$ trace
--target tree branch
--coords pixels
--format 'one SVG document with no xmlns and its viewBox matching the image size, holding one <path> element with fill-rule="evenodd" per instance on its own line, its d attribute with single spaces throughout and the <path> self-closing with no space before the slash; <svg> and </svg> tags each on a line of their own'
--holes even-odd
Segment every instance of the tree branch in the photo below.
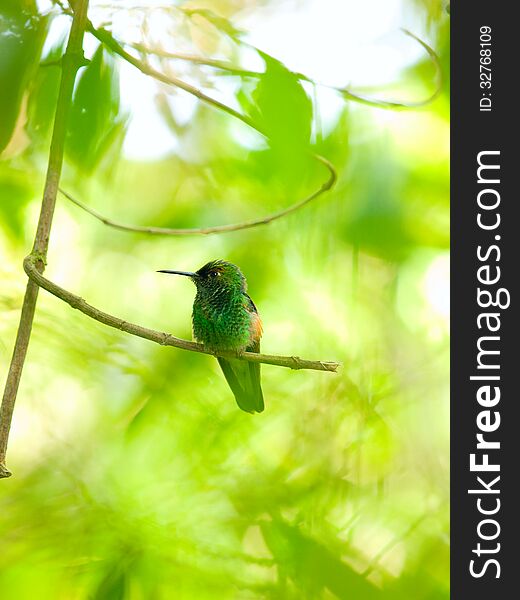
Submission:
<svg viewBox="0 0 520 600">
<path fill-rule="evenodd" d="M 75 78 L 78 70 L 84 63 L 82 47 L 83 37 L 87 19 L 88 0 L 77 0 L 74 4 L 73 18 L 67 48 L 62 60 L 62 70 L 57 102 L 46 178 L 40 214 L 33 247 L 34 265 L 36 272 L 43 272 L 48 246 L 58 187 L 62 167 L 67 120 L 71 103 Z M 10 477 L 11 473 L 5 465 L 5 460 L 11 423 L 18 389 L 30 339 L 38 293 L 38 286 L 34 281 L 29 280 L 24 298 L 19 326 L 0 410 L 0 478 Z"/>
<path fill-rule="evenodd" d="M 154 69 L 149 65 L 128 53 L 116 39 L 106 29 L 96 29 L 89 20 L 87 27 L 89 32 L 122 58 L 137 68 L 143 73 L 169 85 L 173 85 L 188 92 L 207 103 L 223 110 L 263 134 L 263 133 L 251 118 L 220 102 L 208 96 L 193 86 L 177 78 L 168 76 Z M 406 29 L 402 29 L 403 33 L 416 41 L 425 49 L 435 68 L 435 90 L 426 99 L 410 102 L 402 102 L 366 97 L 352 92 L 347 88 L 340 88 L 332 86 L 323 86 L 334 90 L 341 94 L 344 98 L 373 107 L 387 109 L 406 109 L 419 108 L 432 102 L 442 91 L 442 71 L 439 59 L 436 53 L 428 44 Z M 222 69 L 226 66 L 225 62 L 208 59 L 202 59 L 188 55 L 172 55 L 171 58 L 178 58 Z M 294 73 L 300 80 L 315 83 L 312 79 L 301 73 Z M 260 77 L 263 73 L 251 71 L 245 71 L 246 75 Z M 236 67 L 228 66 L 226 70 L 238 74 Z"/>
<path fill-rule="evenodd" d="M 141 43 L 131 43 L 123 42 L 125 46 L 133 48 L 142 54 L 151 55 L 170 60 L 180 60 L 202 66 L 208 66 L 231 74 L 232 75 L 243 77 L 258 78 L 264 74 L 262 72 L 244 69 L 235 66 L 231 63 L 227 61 L 209 58 L 192 54 L 171 52 L 160 49 L 151 48 Z"/>
<path fill-rule="evenodd" d="M 108 218 L 77 199 L 61 188 L 58 189 L 68 200 L 104 224 L 120 230 L 146 234 L 172 236 L 205 235 L 242 230 L 270 223 L 298 210 L 319 196 L 332 188 L 337 179 L 337 174 L 332 164 L 322 156 L 314 156 L 329 169 L 329 177 L 320 188 L 302 200 L 292 205 L 287 208 L 263 217 L 242 222 L 216 226 L 197 228 L 166 228 L 151 226 L 144 226 L 125 224 Z"/>
<path fill-rule="evenodd" d="M 438 97 L 442 90 L 443 84 L 442 70 L 439 59 L 436 53 L 428 44 L 406 29 L 402 29 L 403 33 L 418 42 L 424 48 L 431 60 L 435 68 L 435 89 L 428 97 L 423 100 L 408 102 L 403 102 L 377 99 L 356 94 L 345 88 L 334 88 L 346 99 L 377 108 L 398 110 L 403 109 L 411 109 L 424 107 L 432 102 Z"/>
<path fill-rule="evenodd" d="M 169 76 L 154 69 L 149 65 L 130 54 L 123 47 L 113 36 L 109 31 L 103 28 L 96 28 L 91 21 L 87 19 L 86 26 L 86 30 L 99 40 L 103 44 L 113 52 L 138 69 L 144 74 L 164 83 L 168 85 L 172 85 L 189 93 L 196 97 L 200 100 L 221 110 L 243 122 L 261 133 L 263 133 L 250 117 L 215 99 L 205 94 L 201 90 L 182 80 L 172 76 Z M 62 6 L 60 0 L 53 0 L 61 9 L 63 13 L 70 15 L 71 11 Z"/>
<path fill-rule="evenodd" d="M 435 69 L 434 81 L 435 85 L 434 91 L 425 99 L 409 102 L 386 100 L 361 95 L 350 90 L 346 87 L 341 88 L 317 82 L 306 75 L 298 72 L 292 72 L 300 81 L 304 81 L 336 91 L 346 99 L 377 108 L 397 110 L 419 108 L 431 103 L 442 92 L 442 71 L 439 58 L 434 50 L 425 42 L 408 30 L 402 29 L 403 33 L 416 41 L 422 46 L 430 58 Z M 262 72 L 244 69 L 235 66 L 229 62 L 190 54 L 169 52 L 161 49 L 150 48 L 143 44 L 137 43 L 124 43 L 127 45 L 144 54 L 172 60 L 178 60 L 212 68 L 226 72 L 233 76 L 256 78 L 263 76 Z"/>
<path fill-rule="evenodd" d="M 165 346 L 172 346 L 183 350 L 231 358 L 236 358 L 250 362 L 263 363 L 297 370 L 304 369 L 323 371 L 336 372 L 341 363 L 328 361 L 314 361 L 292 356 L 282 356 L 245 352 L 239 356 L 235 353 L 228 351 L 221 351 L 215 352 L 208 349 L 198 343 L 178 338 L 170 334 L 146 328 L 123 320 L 100 310 L 89 304 L 82 298 L 62 288 L 42 275 L 37 268 L 38 257 L 30 254 L 24 261 L 24 268 L 27 275 L 34 284 L 44 289 L 89 317 L 105 325 Z"/>
<path fill-rule="evenodd" d="M 173 76 L 169 76 L 154 69 L 149 65 L 130 54 L 117 41 L 110 32 L 101 28 L 97 30 L 89 20 L 87 23 L 87 31 L 96 37 L 103 44 L 126 61 L 134 66 L 144 74 L 168 85 L 172 85 L 189 93 L 205 103 L 213 106 L 241 121 L 264 135 L 263 133 L 250 117 L 215 99 L 207 95 L 197 88 Z"/>
</svg>

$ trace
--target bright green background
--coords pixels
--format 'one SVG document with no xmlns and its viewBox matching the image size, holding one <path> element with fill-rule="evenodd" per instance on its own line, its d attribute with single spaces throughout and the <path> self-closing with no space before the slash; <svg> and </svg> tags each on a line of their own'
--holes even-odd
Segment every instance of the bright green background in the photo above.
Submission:
<svg viewBox="0 0 520 600">
<path fill-rule="evenodd" d="M 166 118 L 165 123 L 179 139 L 179 152 L 160 160 L 133 162 L 120 157 L 128 116 L 120 108 L 115 60 L 98 50 L 76 87 L 62 186 L 107 215 L 124 222 L 183 228 L 239 221 L 278 210 L 320 186 L 325 170 L 303 157 L 311 125 L 313 149 L 333 161 L 341 177 L 335 189 L 302 210 L 268 226 L 217 236 L 178 238 L 150 237 L 108 229 L 59 197 L 51 239 L 47 276 L 104 310 L 146 326 L 190 338 L 190 314 L 194 290 L 188 281 L 155 274 L 157 268 L 196 269 L 209 259 L 224 258 L 240 264 L 264 322 L 263 349 L 267 352 L 343 362 L 338 375 L 265 366 L 262 371 L 266 411 L 254 417 L 239 411 L 213 358 L 157 345 L 107 329 L 42 291 L 14 419 L 8 463 L 15 477 L 0 482 L 0 595 L 4 600 L 140 599 L 448 599 L 448 541 L 448 332 L 445 306 L 448 239 L 448 90 L 420 111 L 384 111 L 346 101 L 335 126 L 321 134 L 310 100 L 289 74 L 272 66 L 254 94 L 254 82 L 245 83 L 239 98 L 252 115 L 259 107 L 272 138 L 271 148 L 247 149 L 236 141 L 237 122 L 202 104 L 183 130 Z M 37 66 L 49 18 L 25 21 L 32 2 L 7 1 L 0 13 L 0 76 L 2 80 L 0 146 L 9 143 L 0 163 L 0 381 L 5 381 L 25 286 L 21 263 L 31 246 L 41 196 L 59 71 L 56 66 Z M 448 77 L 448 18 L 437 2 L 416 2 L 418 13 Z M 406 88 L 421 97 L 432 89 L 432 66 L 427 57 L 406 73 L 392 93 Z M 231 17 L 240 3 L 213 2 L 205 5 Z M 24 44 L 13 44 L 7 32 L 19 31 Z M 48 63 L 60 55 L 56 48 L 41 59 Z M 218 89 L 219 77 L 204 71 Z"/>
</svg>

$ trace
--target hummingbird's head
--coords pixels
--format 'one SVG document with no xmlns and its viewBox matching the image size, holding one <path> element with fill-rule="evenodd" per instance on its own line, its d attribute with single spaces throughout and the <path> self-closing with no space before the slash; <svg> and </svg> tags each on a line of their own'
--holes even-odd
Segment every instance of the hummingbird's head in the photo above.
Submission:
<svg viewBox="0 0 520 600">
<path fill-rule="evenodd" d="M 158 272 L 188 276 L 195 284 L 199 291 L 206 292 L 212 295 L 218 292 L 245 292 L 247 288 L 246 280 L 239 267 L 229 262 L 222 260 L 215 260 L 207 263 L 195 272 L 191 272 L 168 270 L 162 270 Z"/>
</svg>

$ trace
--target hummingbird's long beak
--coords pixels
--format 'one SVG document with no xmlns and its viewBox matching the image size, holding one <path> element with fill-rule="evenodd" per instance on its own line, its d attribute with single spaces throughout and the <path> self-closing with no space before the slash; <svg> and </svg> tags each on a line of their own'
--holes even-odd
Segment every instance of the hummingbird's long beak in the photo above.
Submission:
<svg viewBox="0 0 520 600">
<path fill-rule="evenodd" d="M 190 272 L 171 270 L 158 270 L 159 273 L 173 274 L 191 277 L 192 278 L 197 276 L 198 275 L 194 272 Z"/>
</svg>

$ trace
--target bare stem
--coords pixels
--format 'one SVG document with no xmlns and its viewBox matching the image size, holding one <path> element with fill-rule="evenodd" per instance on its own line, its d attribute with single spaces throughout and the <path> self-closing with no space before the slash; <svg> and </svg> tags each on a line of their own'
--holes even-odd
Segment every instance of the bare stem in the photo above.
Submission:
<svg viewBox="0 0 520 600">
<path fill-rule="evenodd" d="M 89 317 L 105 325 L 165 346 L 172 346 L 183 350 L 231 358 L 237 358 L 251 362 L 262 363 L 299 370 L 304 369 L 323 371 L 336 372 L 340 365 L 338 362 L 326 361 L 316 361 L 304 359 L 294 356 L 280 356 L 246 352 L 238 356 L 232 352 L 209 350 L 201 344 L 176 337 L 170 334 L 146 328 L 126 321 L 102 311 L 89 304 L 82 298 L 66 290 L 43 276 L 36 266 L 38 259 L 35 255 L 29 255 L 24 261 L 24 269 L 28 276 L 35 285 L 44 289 Z"/>
<path fill-rule="evenodd" d="M 403 33 L 418 42 L 424 49 L 430 58 L 435 69 L 435 77 L 434 75 L 435 86 L 434 91 L 426 98 L 421 100 L 406 102 L 401 101 L 385 100 L 360 95 L 350 91 L 348 88 L 334 88 L 346 99 L 377 108 L 398 110 L 407 109 L 415 109 L 423 107 L 434 101 L 441 94 L 443 83 L 442 70 L 439 59 L 435 51 L 425 42 L 417 36 L 406 29 L 402 29 Z"/>
<path fill-rule="evenodd" d="M 270 223 L 298 210 L 316 198 L 332 188 L 338 176 L 332 164 L 323 157 L 316 155 L 315 157 L 326 166 L 329 171 L 329 177 L 318 189 L 308 196 L 285 209 L 279 211 L 266 216 L 237 223 L 199 228 L 166 228 L 151 226 L 143 226 L 126 224 L 108 218 L 77 199 L 67 192 L 60 188 L 59 190 L 68 200 L 104 224 L 120 230 L 155 235 L 177 236 L 196 235 L 205 235 L 242 230 Z"/>
<path fill-rule="evenodd" d="M 170 60 L 180 60 L 202 66 L 208 66 L 228 73 L 232 75 L 243 77 L 257 78 L 261 77 L 263 73 L 238 67 L 227 61 L 210 58 L 187 53 L 169 52 L 159 48 L 152 48 L 140 43 L 128 43 L 124 42 L 124 46 L 130 46 L 142 54 L 151 55 Z"/>
<path fill-rule="evenodd" d="M 346 87 L 339 87 L 317 82 L 303 73 L 293 72 L 300 81 L 304 81 L 336 91 L 348 100 L 377 108 L 398 110 L 403 109 L 413 109 L 425 106 L 432 102 L 440 93 L 442 89 L 442 71 L 439 59 L 435 51 L 425 42 L 408 30 L 402 29 L 403 33 L 413 39 L 422 46 L 428 55 L 435 69 L 434 82 L 435 86 L 433 91 L 430 95 L 423 99 L 408 102 L 393 100 L 385 100 L 359 94 Z M 151 48 L 141 43 L 124 43 L 142 54 L 151 55 L 170 60 L 178 60 L 194 64 L 213 68 L 233 76 L 253 78 L 262 77 L 262 72 L 240 68 L 227 61 L 184 53 L 169 52 L 159 48 Z"/>
<path fill-rule="evenodd" d="M 70 108 L 75 78 L 78 70 L 85 62 L 82 49 L 84 32 L 87 21 L 88 0 L 76 0 L 74 4 L 73 18 L 67 48 L 63 58 L 62 71 L 57 103 L 46 178 L 40 214 L 33 247 L 34 267 L 40 274 L 44 269 L 60 176 L 62 167 L 67 120 Z M 29 280 L 24 298 L 19 326 L 0 410 L 0 479 L 12 475 L 5 465 L 5 460 L 10 429 L 17 393 L 26 356 L 30 338 L 38 293 L 38 286 L 34 281 Z"/>
<path fill-rule="evenodd" d="M 197 88 L 180 79 L 165 74 L 152 68 L 151 66 L 135 57 L 125 50 L 117 40 L 112 36 L 110 32 L 101 28 L 97 30 L 89 20 L 86 29 L 108 48 L 146 75 L 168 85 L 172 85 L 189 93 L 207 104 L 211 105 L 248 125 L 254 129 L 261 132 L 259 128 L 250 117 L 215 99 L 207 95 Z"/>
</svg>

